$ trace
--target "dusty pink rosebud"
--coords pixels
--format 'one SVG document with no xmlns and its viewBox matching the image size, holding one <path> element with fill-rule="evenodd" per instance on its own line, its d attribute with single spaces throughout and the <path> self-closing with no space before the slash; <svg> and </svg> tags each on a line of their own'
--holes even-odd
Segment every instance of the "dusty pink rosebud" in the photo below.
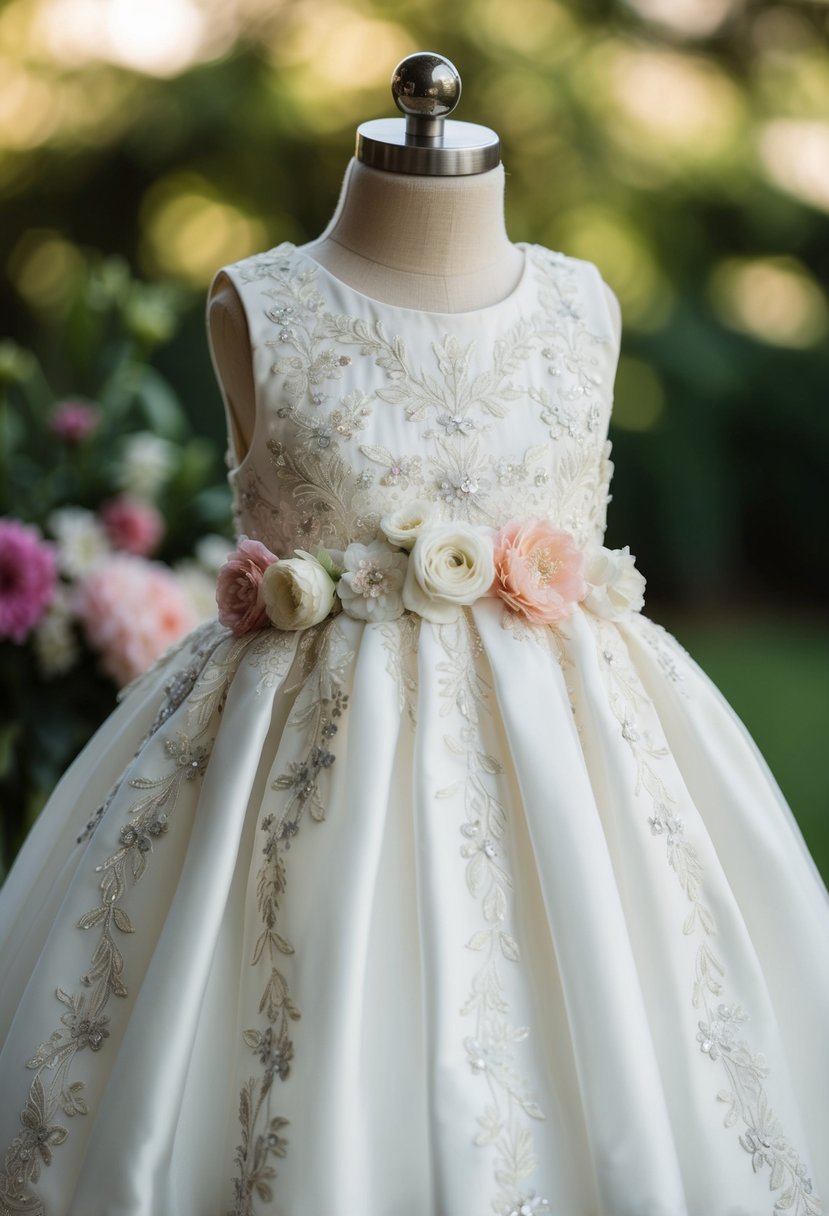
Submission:
<svg viewBox="0 0 829 1216">
<path fill-rule="evenodd" d="M 114 548 L 139 556 L 147 556 L 154 552 L 164 535 L 164 522 L 156 507 L 142 499 L 125 496 L 121 496 L 108 501 L 101 507 L 100 517 L 110 542 Z"/>
<path fill-rule="evenodd" d="M 67 400 L 56 405 L 49 421 L 50 430 L 69 446 L 76 446 L 84 441 L 95 430 L 99 421 L 99 411 L 95 406 L 79 401 Z"/>
<path fill-rule="evenodd" d="M 55 594 L 57 575 L 53 547 L 44 542 L 38 529 L 13 519 L 0 519 L 0 638 L 8 637 L 20 645 L 38 623 Z"/>
<path fill-rule="evenodd" d="M 508 522 L 496 534 L 493 540 L 496 575 L 491 591 L 505 600 L 509 607 L 533 623 L 542 624 L 556 623 L 570 614 L 575 604 L 584 598 L 589 589 L 585 576 L 586 557 L 577 546 L 571 533 L 557 528 L 547 519 L 533 518 Z"/>
<path fill-rule="evenodd" d="M 238 636 L 269 624 L 261 589 L 263 574 L 268 567 L 279 560 L 262 542 L 242 536 L 239 540 L 238 546 L 218 572 L 216 599 L 219 607 L 218 616 L 220 622 Z"/>
</svg>

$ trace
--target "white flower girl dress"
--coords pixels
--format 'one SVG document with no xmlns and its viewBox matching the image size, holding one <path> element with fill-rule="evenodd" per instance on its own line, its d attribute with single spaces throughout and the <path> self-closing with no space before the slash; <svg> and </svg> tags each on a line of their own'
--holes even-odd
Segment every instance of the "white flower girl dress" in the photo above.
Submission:
<svg viewBox="0 0 829 1216">
<path fill-rule="evenodd" d="M 327 550 L 350 576 L 316 623 L 320 585 L 281 587 L 290 627 L 203 625 L 135 684 L 57 786 L 0 894 L 0 1213 L 71 1216 L 817 1216 L 829 1208 L 829 897 L 790 810 L 745 727 L 677 641 L 641 611 L 641 580 L 628 553 L 602 547 L 612 466 L 607 435 L 618 349 L 599 273 L 592 264 L 528 244 L 519 286 L 498 305 L 445 315 L 379 303 L 340 282 L 300 248 L 285 245 L 227 268 L 247 313 L 257 394 L 256 432 L 249 452 L 231 472 L 239 532 L 284 559 Z M 587 578 L 553 621 L 533 613 L 567 565 L 544 537 L 565 532 Z M 525 539 L 500 562 L 497 593 L 484 593 L 491 546 L 465 551 L 461 538 L 505 535 Z"/>
</svg>

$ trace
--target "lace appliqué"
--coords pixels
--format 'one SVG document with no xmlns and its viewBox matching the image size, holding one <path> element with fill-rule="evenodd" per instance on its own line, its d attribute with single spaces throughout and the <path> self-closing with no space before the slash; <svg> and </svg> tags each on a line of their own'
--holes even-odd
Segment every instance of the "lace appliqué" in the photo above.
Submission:
<svg viewBox="0 0 829 1216">
<path fill-rule="evenodd" d="M 690 661 L 691 657 L 681 645 L 663 626 L 647 617 L 640 615 L 639 632 L 655 654 L 661 670 L 683 696 L 691 696 L 686 681 L 686 672 L 678 659 L 678 655 L 685 661 Z"/>
<path fill-rule="evenodd" d="M 532 1198 L 531 1212 L 549 1212 L 549 1205 L 533 1193 L 519 1197 L 524 1182 L 536 1170 L 532 1123 L 546 1118 L 515 1066 L 516 1046 L 527 1040 L 529 1029 L 511 1023 L 500 967 L 521 962 L 520 946 L 509 926 L 509 892 L 513 884 L 505 851 L 506 810 L 498 795 L 498 778 L 503 772 L 499 759 L 482 748 L 480 715 L 488 710 L 489 685 L 475 661 L 483 648 L 471 613 L 467 608 L 454 623 L 436 626 L 445 658 L 439 664 L 443 717 L 456 712 L 462 716 L 457 732 L 444 734 L 445 747 L 457 758 L 461 773 L 455 781 L 435 793 L 440 800 L 462 797 L 464 808 L 460 852 L 466 863 L 466 885 L 471 896 L 479 902 L 482 924 L 465 945 L 481 958 L 460 1013 L 471 1019 L 470 1033 L 462 1041 L 468 1063 L 488 1092 L 474 1143 L 493 1149 L 496 1190 L 491 1209 L 500 1215 L 520 1210 Z"/>
<path fill-rule="evenodd" d="M 240 1140 L 234 1156 L 233 1205 L 227 1216 L 257 1216 L 273 1198 L 272 1184 L 277 1172 L 272 1160 L 284 1157 L 288 1152 L 287 1119 L 274 1112 L 274 1086 L 288 1078 L 294 1053 L 291 1025 L 302 1016 L 291 996 L 281 961 L 295 951 L 278 929 L 280 904 L 287 885 L 286 855 L 307 811 L 315 822 L 326 818 L 319 781 L 336 761 L 330 745 L 349 700 L 342 687 L 345 673 L 354 658 L 334 618 L 306 631 L 302 635 L 299 678 L 286 692 L 302 689 L 285 727 L 305 730 L 307 742 L 303 759 L 292 764 L 272 782 L 272 788 L 285 793 L 285 802 L 280 814 L 268 813 L 259 826 L 265 837 L 264 858 L 257 875 L 256 893 L 261 928 L 250 964 L 267 975 L 259 1004 L 261 1025 L 244 1030 L 244 1041 L 254 1057 L 256 1072 L 242 1086 L 239 1103 Z"/>
<path fill-rule="evenodd" d="M 398 692 L 398 704 L 401 714 L 405 712 L 412 727 L 416 727 L 417 713 L 417 648 L 422 619 L 415 613 L 405 612 L 397 620 L 376 624 L 383 638 L 383 643 L 387 656 L 386 670 L 395 682 Z"/>
<path fill-rule="evenodd" d="M 178 670 L 164 685 L 164 699 L 149 730 L 139 743 L 133 756 L 134 760 L 159 729 L 187 698 L 211 657 L 229 635 L 228 631 L 215 621 L 210 621 L 191 633 L 187 638 L 164 654 L 145 672 L 120 692 L 119 700 L 143 685 L 151 674 L 169 665 L 171 661 L 188 646 L 190 651 L 190 661 L 187 666 Z M 124 777 L 120 777 L 111 788 L 102 804 L 98 807 L 77 838 L 77 844 L 85 843 L 94 832 L 120 790 Z"/>
<path fill-rule="evenodd" d="M 683 924 L 683 933 L 700 935 L 692 993 L 692 1005 L 700 1011 L 697 1038 L 701 1052 L 719 1065 L 727 1085 L 717 1093 L 717 1100 L 728 1106 L 723 1125 L 729 1128 L 740 1122 L 744 1130 L 738 1136 L 739 1145 L 748 1153 L 755 1173 L 768 1168 L 770 1191 L 784 1189 L 774 1203 L 773 1213 L 787 1212 L 794 1216 L 821 1216 L 824 1210 L 802 1158 L 787 1138 L 769 1102 L 763 1082 L 770 1072 L 761 1054 L 754 1052 L 740 1031 L 749 1016 L 742 1006 L 723 998 L 725 969 L 710 943 L 717 930 L 714 915 L 704 901 L 702 888 L 703 868 L 695 847 L 685 836 L 683 820 L 678 816 L 676 799 L 658 773 L 654 762 L 668 754 L 667 746 L 640 723 L 639 713 L 649 702 L 628 659 L 627 652 L 613 626 L 594 618 L 591 622 L 606 679 L 609 703 L 636 765 L 637 779 L 634 793 L 649 796 L 653 812 L 647 821 L 653 838 L 665 840 L 667 860 L 691 906 Z"/>
<path fill-rule="evenodd" d="M 44 1168 L 52 1164 L 53 1150 L 66 1141 L 70 1133 L 60 1118 L 87 1115 L 83 1081 L 72 1076 L 79 1052 L 104 1050 L 109 1034 L 111 997 L 126 998 L 125 959 L 119 944 L 120 937 L 136 932 L 123 905 L 125 894 L 143 878 L 155 851 L 170 830 L 182 792 L 204 775 L 212 747 L 208 729 L 223 705 L 237 660 L 248 644 L 245 640 L 233 642 L 224 656 L 216 659 L 216 646 L 180 703 L 188 705 L 184 726 L 163 741 L 170 768 L 162 777 L 125 776 L 124 784 L 140 795 L 129 807 L 127 822 L 119 830 L 117 847 L 96 870 L 100 873 L 99 903 L 78 920 L 78 929 L 95 933 L 96 941 L 88 971 L 80 978 L 80 988 L 72 993 L 58 987 L 56 997 L 65 1010 L 49 1039 L 38 1047 L 26 1065 L 35 1072 L 20 1120 L 22 1128 L 9 1147 L 0 1176 L 0 1210 L 46 1216 L 46 1206 L 32 1189 Z M 151 739 L 168 717 L 166 701 L 147 739 Z M 189 683 L 189 676 L 180 683 L 174 678 L 175 692 L 169 694 L 174 701 Z"/>
<path fill-rule="evenodd" d="M 259 310 L 267 345 L 274 347 L 273 380 L 265 384 L 270 469 L 247 464 L 232 473 L 237 530 L 260 539 L 279 555 L 320 543 L 336 548 L 377 538 L 381 516 L 414 496 L 434 502 L 443 516 L 496 526 L 520 511 L 549 518 L 572 531 L 581 545 L 602 536 L 612 467 L 606 433 L 610 402 L 605 384 L 614 350 L 610 336 L 592 333 L 585 320 L 585 277 L 575 261 L 534 246 L 526 249 L 539 290 L 532 308 L 491 344 L 483 367 L 475 345 L 446 332 L 431 344 L 430 356 L 418 364 L 402 337 L 387 333 L 383 321 L 333 312 L 317 286 L 317 264 L 287 243 L 267 255 L 238 264 L 242 281 L 261 283 Z M 526 370 L 544 357 L 551 373 L 549 388 L 521 382 Z M 511 452 L 510 428 L 520 410 L 523 433 L 537 432 L 537 442 Z M 363 392 L 364 360 L 370 360 L 383 377 L 371 393 Z M 412 444 L 400 445 L 400 429 L 388 423 L 393 416 L 412 425 Z"/>
</svg>

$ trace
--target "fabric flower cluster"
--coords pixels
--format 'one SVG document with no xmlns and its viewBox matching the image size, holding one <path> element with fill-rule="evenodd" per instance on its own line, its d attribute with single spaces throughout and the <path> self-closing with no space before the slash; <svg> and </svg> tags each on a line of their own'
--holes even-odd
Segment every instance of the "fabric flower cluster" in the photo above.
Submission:
<svg viewBox="0 0 829 1216">
<path fill-rule="evenodd" d="M 379 622 L 396 619 L 408 610 L 436 623 L 451 622 L 467 606 L 485 596 L 498 597 L 513 611 L 534 624 L 555 624 L 565 619 L 580 602 L 596 615 L 613 619 L 643 607 L 645 581 L 627 547 L 615 551 L 600 545 L 586 552 L 578 547 L 571 533 L 540 517 L 510 521 L 499 529 L 437 518 L 432 504 L 416 500 L 383 517 L 380 527 L 385 537 L 366 544 L 352 542 L 344 551 L 319 548 L 313 553 L 297 548 L 292 557 L 279 558 L 260 542 L 244 536 L 219 572 L 217 590 L 220 622 L 237 635 L 272 624 L 283 630 L 304 629 L 341 610 L 357 619 Z"/>
</svg>

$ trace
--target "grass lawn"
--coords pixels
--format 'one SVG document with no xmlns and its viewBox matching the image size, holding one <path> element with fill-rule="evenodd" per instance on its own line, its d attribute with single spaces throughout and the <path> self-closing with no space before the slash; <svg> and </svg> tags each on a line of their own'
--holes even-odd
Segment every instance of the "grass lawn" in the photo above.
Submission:
<svg viewBox="0 0 829 1216">
<path fill-rule="evenodd" d="M 675 616 L 666 612 L 654 616 L 681 642 L 722 691 L 754 737 L 791 806 L 818 867 L 829 885 L 829 628 L 824 620 L 750 610 L 709 619 Z"/>
</svg>

